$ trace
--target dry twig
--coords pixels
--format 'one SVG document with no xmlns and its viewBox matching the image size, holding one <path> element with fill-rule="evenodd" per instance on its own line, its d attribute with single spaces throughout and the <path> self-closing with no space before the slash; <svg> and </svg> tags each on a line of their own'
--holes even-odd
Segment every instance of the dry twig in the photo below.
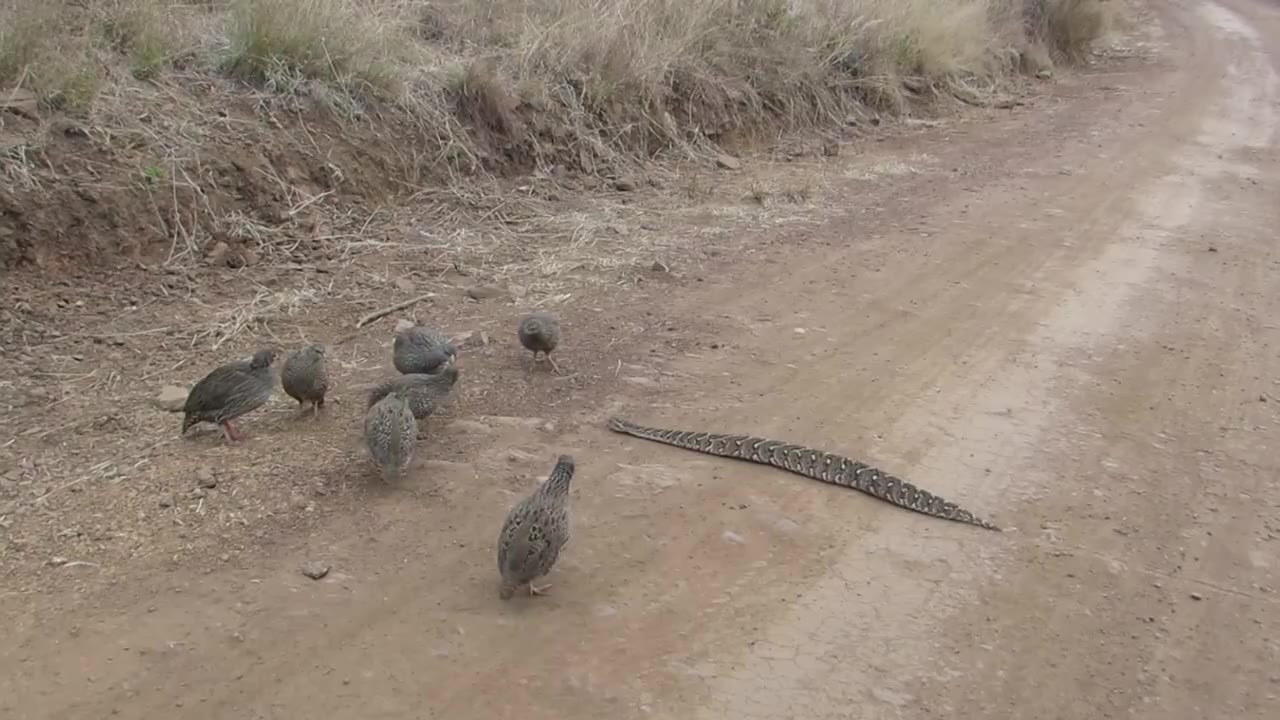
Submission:
<svg viewBox="0 0 1280 720">
<path fill-rule="evenodd" d="M 413 306 L 422 301 L 437 296 L 436 293 L 426 293 L 389 307 L 372 312 L 359 319 L 355 325 L 357 329 L 386 316 Z"/>
</svg>

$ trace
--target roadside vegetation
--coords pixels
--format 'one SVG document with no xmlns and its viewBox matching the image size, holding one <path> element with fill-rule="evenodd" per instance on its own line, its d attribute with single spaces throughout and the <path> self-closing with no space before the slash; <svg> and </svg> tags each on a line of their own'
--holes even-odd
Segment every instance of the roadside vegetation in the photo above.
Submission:
<svg viewBox="0 0 1280 720">
<path fill-rule="evenodd" d="M 1081 58 L 1107 25 L 1103 0 L 104 0 L 0 0 L 0 105 L 0 193 L 25 193 L 47 188 L 60 161 L 62 179 L 77 169 L 73 158 L 51 156 L 61 116 L 74 120 L 78 135 L 111 152 L 134 188 L 155 197 L 158 185 L 177 184 L 169 194 L 201 196 L 193 217 L 175 228 L 174 209 L 159 212 L 164 237 L 193 232 L 238 210 L 209 198 L 198 157 L 213 139 L 269 146 L 271 133 L 297 130 L 299 122 L 322 123 L 377 157 L 376 175 L 391 185 L 364 189 L 364 199 L 487 173 L 524 173 L 552 167 L 606 177 L 654 159 L 705 157 L 722 145 L 767 141 L 784 133 L 843 126 L 952 95 L 976 104 L 1010 78 Z M 348 169 L 328 158 L 330 176 Z M 33 122 L 14 125 L 14 113 Z"/>
</svg>

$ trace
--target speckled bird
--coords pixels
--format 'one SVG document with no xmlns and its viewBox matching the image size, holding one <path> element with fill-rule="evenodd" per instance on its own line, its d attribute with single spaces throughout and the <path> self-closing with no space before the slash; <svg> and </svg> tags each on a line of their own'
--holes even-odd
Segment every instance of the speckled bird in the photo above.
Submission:
<svg viewBox="0 0 1280 720">
<path fill-rule="evenodd" d="M 234 361 L 217 367 L 196 383 L 189 393 L 184 406 L 184 417 L 181 434 L 185 434 L 192 426 L 200 422 L 211 422 L 221 426 L 225 440 L 230 443 L 246 437 L 234 427 L 231 421 L 263 406 L 270 399 L 274 386 L 272 371 L 275 353 L 272 349 L 263 349 L 256 352 L 250 359 Z"/>
<path fill-rule="evenodd" d="M 417 439 L 417 426 L 406 397 L 400 393 L 390 393 L 371 406 L 367 412 L 364 431 L 366 446 L 375 464 L 380 468 L 383 480 L 388 483 L 397 482 L 411 462 Z"/>
<path fill-rule="evenodd" d="M 281 380 L 284 391 L 302 406 L 309 402 L 312 406 L 314 416 L 325 403 L 325 396 L 330 387 L 330 383 L 326 365 L 326 350 L 321 344 L 311 343 L 289 355 L 281 371 Z"/>
<path fill-rule="evenodd" d="M 536 586 L 533 582 L 549 573 L 558 559 L 560 552 L 570 538 L 570 527 L 568 503 L 570 486 L 575 470 L 574 458 L 569 455 L 560 455 L 547 480 L 531 494 L 520 501 L 509 511 L 498 538 L 497 549 L 497 561 L 501 579 L 499 597 L 505 600 L 511 599 L 519 587 L 527 584 L 530 596 L 544 594 L 550 585 Z"/>
<path fill-rule="evenodd" d="M 546 358 L 554 372 L 558 373 L 559 369 L 551 354 L 558 346 L 561 338 L 561 331 L 558 319 L 549 313 L 542 311 L 527 314 L 521 319 L 517 328 L 517 337 L 522 346 L 533 353 L 535 364 L 538 360 L 540 354 Z"/>
</svg>

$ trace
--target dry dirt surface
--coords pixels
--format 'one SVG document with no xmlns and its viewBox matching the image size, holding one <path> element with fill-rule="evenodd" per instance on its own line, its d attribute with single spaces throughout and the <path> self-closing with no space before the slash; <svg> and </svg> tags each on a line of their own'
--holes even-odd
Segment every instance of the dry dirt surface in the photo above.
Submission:
<svg viewBox="0 0 1280 720">
<path fill-rule="evenodd" d="M 246 271 L 125 278 L 126 286 L 14 284 L 13 299 L 62 322 L 59 338 L 28 346 L 0 382 L 8 407 L 0 517 L 5 641 L 0 648 L 0 717 L 15 720 L 91 718 L 948 718 L 1280 718 L 1280 324 L 1280 150 L 1280 5 L 1272 0 L 1173 0 L 1151 4 L 1133 27 L 1091 66 L 1046 83 L 1018 105 L 898 128 L 826 156 L 703 175 L 697 208 L 658 210 L 660 192 L 639 189 L 607 227 L 583 215 L 582 257 L 534 258 L 515 298 L 465 299 L 468 276 L 422 271 L 428 261 L 392 252 L 330 267 Z M 361 388 L 390 373 L 390 317 L 352 333 L 354 320 L 375 306 L 427 290 L 438 294 L 415 310 L 467 340 L 458 395 L 424 430 L 424 447 L 401 487 L 381 487 L 360 448 Z M 188 384 L 212 366 L 269 340 L 296 346 L 304 336 L 330 343 L 336 400 L 314 421 L 280 398 L 239 425 L 251 439 L 225 448 L 214 431 L 177 439 L 178 418 L 146 405 L 162 384 Z M 1006 529 L 1002 534 L 909 513 L 854 491 L 610 433 L 603 422 L 611 414 L 662 427 L 747 432 L 811 445 L 864 460 L 955 501 Z M 493 545 L 505 510 L 546 475 L 560 452 L 574 454 L 573 533 L 546 596 L 499 601 Z M 515 317 L 533 304 L 555 308 L 567 325 L 559 377 L 535 368 L 514 344 Z M 198 318 L 216 317 L 227 339 L 217 352 L 183 353 Z M 273 305 L 255 324 L 235 314 L 246 296 Z M 310 562 L 331 568 L 317 581 L 299 571 Z M 646 252 L 610 265 L 629 246 Z"/>
</svg>

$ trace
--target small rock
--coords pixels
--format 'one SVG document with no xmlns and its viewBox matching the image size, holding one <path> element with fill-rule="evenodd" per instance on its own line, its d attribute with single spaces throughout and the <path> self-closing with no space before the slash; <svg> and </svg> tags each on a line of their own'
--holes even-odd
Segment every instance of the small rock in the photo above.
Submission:
<svg viewBox="0 0 1280 720">
<path fill-rule="evenodd" d="M 737 170 L 741 168 L 741 161 L 737 158 L 730 155 L 721 153 L 717 155 L 715 159 L 716 165 L 722 169 L 733 170 Z"/>
<path fill-rule="evenodd" d="M 528 463 L 537 461 L 538 457 L 530 453 L 517 449 L 510 449 L 507 453 L 507 461 L 511 463 Z"/>
<path fill-rule="evenodd" d="M 214 489 L 217 485 L 217 480 L 211 468 L 202 465 L 197 471 L 197 482 L 200 487 L 206 489 Z"/>
<path fill-rule="evenodd" d="M 160 409 L 170 412 L 179 412 L 183 410 L 188 394 L 188 389 L 170 385 L 162 388 L 153 400 L 153 404 Z"/>
<path fill-rule="evenodd" d="M 1042 69 L 1035 74 L 1038 79 L 1047 80 L 1053 77 L 1053 72 L 1047 69 Z"/>
<path fill-rule="evenodd" d="M 211 265 L 215 265 L 225 262 L 229 251 L 228 245 L 224 242 L 219 241 L 206 253 L 206 262 Z"/>
<path fill-rule="evenodd" d="M 630 192 L 636 190 L 638 186 L 636 182 L 629 178 L 619 178 L 613 182 L 614 189 L 621 192 Z"/>
<path fill-rule="evenodd" d="M 66 558 L 61 556 L 52 556 L 47 562 L 48 565 L 52 567 L 60 567 L 65 565 L 70 561 Z"/>
<path fill-rule="evenodd" d="M 1204 596 L 1200 593 L 1196 592 L 1190 592 L 1190 599 L 1198 601 L 1203 600 Z"/>
<path fill-rule="evenodd" d="M 469 331 L 450 338 L 450 342 L 454 344 L 455 348 L 463 349 L 467 349 L 489 345 L 490 339 L 488 334 L 483 331 Z"/>
<path fill-rule="evenodd" d="M 666 264 L 659 260 L 655 260 L 650 267 L 650 271 L 661 273 L 670 273 L 670 267 Z"/>
<path fill-rule="evenodd" d="M 407 278 L 402 277 L 396 279 L 394 283 L 395 287 L 399 290 L 406 293 L 411 293 L 415 291 L 415 284 Z"/>
<path fill-rule="evenodd" d="M 304 564 L 301 568 L 302 574 L 311 579 L 318 580 L 326 576 L 332 567 L 328 564 L 320 561 L 311 561 Z"/>
<path fill-rule="evenodd" d="M 1209 252 L 1215 253 L 1218 252 L 1218 248 L 1215 246 L 1209 246 L 1207 249 L 1208 253 Z"/>
<path fill-rule="evenodd" d="M 174 498 L 170 495 L 162 495 L 158 500 L 158 505 L 162 508 L 171 508 L 174 504 Z"/>
<path fill-rule="evenodd" d="M 257 252 L 252 250 L 245 250 L 242 256 L 244 266 L 249 267 L 256 265 L 259 262 L 260 258 Z"/>
<path fill-rule="evenodd" d="M 839 155 L 840 147 L 838 143 L 834 142 L 825 142 L 823 145 L 823 155 L 829 157 L 835 157 Z"/>
<path fill-rule="evenodd" d="M 504 297 L 508 295 L 507 291 L 501 288 L 493 286 L 476 286 L 465 289 L 465 294 L 468 298 L 479 301 L 489 299 Z"/>
<path fill-rule="evenodd" d="M 403 332 L 415 326 L 412 320 L 401 318 L 403 319 L 398 320 L 394 328 L 394 332 L 399 333 Z"/>
<path fill-rule="evenodd" d="M 657 385 L 656 381 L 652 379 L 643 377 L 625 377 L 621 379 L 628 383 L 644 387 L 653 387 Z"/>
<path fill-rule="evenodd" d="M 722 533 L 722 538 L 727 541 L 737 544 L 745 544 L 745 539 L 738 534 L 731 531 L 727 530 Z"/>
</svg>

